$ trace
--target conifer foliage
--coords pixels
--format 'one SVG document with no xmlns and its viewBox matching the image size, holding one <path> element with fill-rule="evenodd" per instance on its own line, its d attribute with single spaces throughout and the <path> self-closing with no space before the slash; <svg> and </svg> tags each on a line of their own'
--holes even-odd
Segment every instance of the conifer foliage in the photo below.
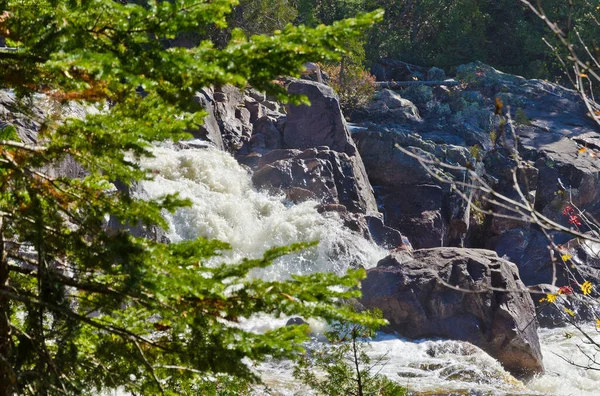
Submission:
<svg viewBox="0 0 600 396">
<path fill-rule="evenodd" d="M 296 102 L 303 98 L 287 98 L 284 89 L 272 81 L 280 74 L 298 75 L 304 62 L 340 58 L 342 44 L 382 16 L 377 12 L 313 29 L 288 26 L 272 35 L 247 37 L 235 30 L 230 43 L 219 50 L 208 40 L 193 48 L 168 48 L 167 41 L 181 34 L 222 28 L 236 0 L 152 0 L 131 2 L 110 0 L 0 0 L 0 34 L 12 50 L 0 50 L 0 88 L 14 97 L 19 111 L 26 114 L 32 102 L 43 101 L 52 103 L 46 115 L 29 114 L 39 122 L 39 133 L 34 143 L 21 140 L 9 114 L 1 115 L 0 148 L 0 385 L 0 395 L 27 394 L 85 394 L 119 388 L 139 394 L 197 394 L 218 388 L 219 373 L 250 380 L 256 379 L 241 359 L 261 360 L 265 355 L 288 356 L 298 351 L 305 336 L 303 327 L 285 327 L 266 334 L 247 333 L 235 326 L 239 318 L 259 313 L 311 316 L 334 320 L 369 320 L 335 304 L 336 299 L 351 297 L 363 272 L 357 271 L 340 278 L 330 274 L 301 275 L 280 283 L 247 277 L 252 268 L 267 266 L 273 259 L 306 245 L 271 250 L 261 259 L 244 261 L 236 265 L 205 266 L 206 259 L 228 248 L 225 243 L 201 239 L 168 245 L 121 231 L 107 231 L 107 219 L 111 217 L 124 225 L 167 226 L 160 213 L 189 203 L 173 194 L 156 201 L 142 201 L 129 194 L 127 188 L 114 189 L 115 181 L 127 186 L 151 176 L 136 165 L 136 158 L 149 155 L 152 142 L 181 138 L 200 123 L 205 114 L 194 99 L 195 92 L 203 87 L 230 84 L 253 87 Z M 51 170 L 68 159 L 78 163 L 86 176 L 77 179 L 54 174 Z M 87 108 L 86 116 L 69 118 L 67 108 L 75 103 Z"/>
</svg>

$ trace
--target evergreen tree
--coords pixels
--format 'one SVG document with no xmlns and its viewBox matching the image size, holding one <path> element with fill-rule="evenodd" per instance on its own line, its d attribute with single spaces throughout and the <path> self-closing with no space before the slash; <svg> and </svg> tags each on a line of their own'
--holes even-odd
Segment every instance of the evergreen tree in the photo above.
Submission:
<svg viewBox="0 0 600 396">
<path fill-rule="evenodd" d="M 199 124 L 205 114 L 194 99 L 195 92 L 203 87 L 233 84 L 241 88 L 250 85 L 285 100 L 302 101 L 297 97 L 290 98 L 272 79 L 281 74 L 298 75 L 304 62 L 340 58 L 342 45 L 381 16 L 375 13 L 313 29 L 289 26 L 274 35 L 247 38 L 239 31 L 233 31 L 233 40 L 220 50 L 207 40 L 192 48 L 166 48 L 165 42 L 182 34 L 226 27 L 226 18 L 236 0 L 152 0 L 132 2 L 109 0 L 0 0 L 0 33 L 14 50 L 0 52 L 0 88 L 15 94 L 18 111 L 26 112 L 30 103 L 42 100 L 53 104 L 45 115 L 30 114 L 40 125 L 36 143 L 22 141 L 9 116 L 2 115 L 5 126 L 0 132 L 0 385 L 0 395 L 27 394 L 87 394 L 120 387 L 139 394 L 196 394 L 217 389 L 214 382 L 205 382 L 219 373 L 250 380 L 257 380 L 242 360 L 289 356 L 298 351 L 305 336 L 303 327 L 285 327 L 263 335 L 246 332 L 235 326 L 239 318 L 259 313 L 311 316 L 332 320 L 372 321 L 335 304 L 338 299 L 353 296 L 362 271 L 352 272 L 340 278 L 330 274 L 301 275 L 280 283 L 248 278 L 251 269 L 266 266 L 276 257 L 307 245 L 270 250 L 262 259 L 244 261 L 236 265 L 205 266 L 206 259 L 228 248 L 225 243 L 200 239 L 170 245 L 106 229 L 106 218 L 111 216 L 122 224 L 167 227 L 160 213 L 189 203 L 173 194 L 158 200 L 144 201 L 129 195 L 126 188 L 115 191 L 113 183 L 119 181 L 127 187 L 150 176 L 136 164 L 136 159 L 148 155 L 152 143 L 166 139 L 180 139 Z M 72 159 L 86 171 L 83 178 L 53 177 L 50 168 Z M 87 107 L 87 117 L 68 118 L 66 109 L 74 102 Z"/>
</svg>

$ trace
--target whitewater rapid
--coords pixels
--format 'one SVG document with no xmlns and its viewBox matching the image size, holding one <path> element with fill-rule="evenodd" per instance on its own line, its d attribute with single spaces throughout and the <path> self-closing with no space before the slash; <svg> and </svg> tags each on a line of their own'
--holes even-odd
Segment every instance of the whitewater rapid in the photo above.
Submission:
<svg viewBox="0 0 600 396">
<path fill-rule="evenodd" d="M 154 157 L 144 159 L 141 165 L 154 173 L 154 180 L 143 182 L 140 197 L 157 198 L 165 194 L 176 193 L 192 202 L 192 207 L 179 209 L 176 213 L 164 213 L 169 225 L 168 238 L 174 242 L 201 237 L 229 242 L 232 249 L 224 255 L 226 260 L 235 261 L 245 257 L 259 257 L 268 248 L 304 241 L 321 241 L 316 248 L 279 259 L 273 266 L 254 274 L 269 279 L 283 279 L 291 275 L 320 271 L 343 273 L 349 268 L 360 266 L 371 268 L 386 255 L 386 251 L 345 228 L 341 219 L 335 214 L 324 216 L 316 211 L 317 202 L 311 201 L 295 204 L 286 201 L 283 195 L 277 196 L 253 188 L 249 172 L 230 155 L 212 148 L 198 148 L 178 149 L 174 144 L 165 144 L 153 149 Z M 443 340 L 429 340 L 411 341 L 390 335 L 381 334 L 371 343 L 373 356 L 386 355 L 386 363 L 381 369 L 381 373 L 404 385 L 417 394 L 440 395 L 460 394 L 467 395 L 542 395 L 546 394 L 588 396 L 600 394 L 600 372 L 580 369 L 564 361 L 561 357 L 572 358 L 583 364 L 577 346 L 583 343 L 575 329 L 541 329 L 540 336 L 546 373 L 526 384 L 515 379 L 495 360 L 478 348 L 464 342 Z M 260 364 L 257 369 L 276 395 L 302 395 L 310 393 L 291 377 L 292 365 L 287 361 L 273 361 Z M 243 321 L 242 326 L 251 331 L 264 331 L 285 325 L 287 318 L 270 318 L 258 316 Z M 325 331 L 323 323 L 309 322 L 315 334 Z M 598 334 L 590 327 L 588 331 Z"/>
<path fill-rule="evenodd" d="M 164 213 L 169 224 L 168 237 L 173 242 L 201 237 L 229 242 L 232 249 L 225 255 L 230 262 L 247 257 L 254 258 L 259 257 L 269 248 L 288 245 L 295 242 L 320 241 L 317 247 L 280 259 L 272 266 L 261 271 L 259 275 L 272 280 L 285 278 L 291 275 L 321 271 L 343 273 L 349 268 L 361 265 L 369 269 L 387 254 L 385 250 L 343 227 L 342 220 L 334 213 L 325 217 L 316 211 L 317 202 L 309 201 L 294 205 L 285 201 L 283 196 L 276 196 L 253 189 L 250 173 L 236 161 L 231 155 L 213 148 L 193 148 L 178 150 L 171 144 L 154 148 L 154 158 L 146 158 L 141 165 L 152 170 L 155 176 L 153 181 L 144 182 L 142 193 L 153 199 L 169 193 L 179 193 L 180 197 L 190 199 L 193 206 L 180 209 L 174 214 Z"/>
</svg>

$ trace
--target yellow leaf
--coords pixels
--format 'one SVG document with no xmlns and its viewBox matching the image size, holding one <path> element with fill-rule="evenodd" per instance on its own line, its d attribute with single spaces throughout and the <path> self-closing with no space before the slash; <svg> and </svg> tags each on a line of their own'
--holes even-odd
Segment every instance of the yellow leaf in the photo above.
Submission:
<svg viewBox="0 0 600 396">
<path fill-rule="evenodd" d="M 281 292 L 280 294 L 288 299 L 293 302 L 295 301 L 295 298 L 290 295 L 286 293 Z"/>
<path fill-rule="evenodd" d="M 587 78 L 588 76 L 588 75 L 584 73 L 580 73 L 579 75 L 580 77 Z"/>
<path fill-rule="evenodd" d="M 568 308 L 566 308 L 565 306 L 564 311 L 570 315 L 570 316 L 575 317 L 576 313 L 572 310 Z"/>
<path fill-rule="evenodd" d="M 566 253 L 561 256 L 562 260 L 565 262 L 572 258 L 572 256 L 570 254 Z"/>
<path fill-rule="evenodd" d="M 583 294 L 586 295 L 590 294 L 592 290 L 593 286 L 591 282 L 589 281 L 585 281 L 580 287 Z"/>
<path fill-rule="evenodd" d="M 599 329 L 600 329 L 600 319 L 596 319 L 596 328 Z"/>
<path fill-rule="evenodd" d="M 539 302 L 543 302 L 547 300 L 546 297 L 542 297 L 544 298 L 539 299 Z"/>
<path fill-rule="evenodd" d="M 557 295 L 553 294 L 547 294 L 546 296 L 546 300 L 550 303 L 554 303 L 556 301 L 557 297 Z"/>
<path fill-rule="evenodd" d="M 585 147 L 581 147 L 578 151 L 579 154 L 582 154 L 587 152 L 587 148 Z"/>
</svg>

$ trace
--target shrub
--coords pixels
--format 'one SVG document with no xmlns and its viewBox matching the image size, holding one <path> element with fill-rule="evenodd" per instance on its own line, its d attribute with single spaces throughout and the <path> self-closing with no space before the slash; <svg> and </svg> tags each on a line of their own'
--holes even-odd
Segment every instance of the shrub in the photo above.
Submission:
<svg viewBox="0 0 600 396">
<path fill-rule="evenodd" d="M 358 65 L 348 65 L 338 64 L 336 65 L 327 65 L 322 67 L 323 71 L 329 75 L 329 84 L 339 96 L 341 108 L 348 115 L 355 109 L 363 106 L 370 101 L 375 91 L 375 77 Z"/>
</svg>

